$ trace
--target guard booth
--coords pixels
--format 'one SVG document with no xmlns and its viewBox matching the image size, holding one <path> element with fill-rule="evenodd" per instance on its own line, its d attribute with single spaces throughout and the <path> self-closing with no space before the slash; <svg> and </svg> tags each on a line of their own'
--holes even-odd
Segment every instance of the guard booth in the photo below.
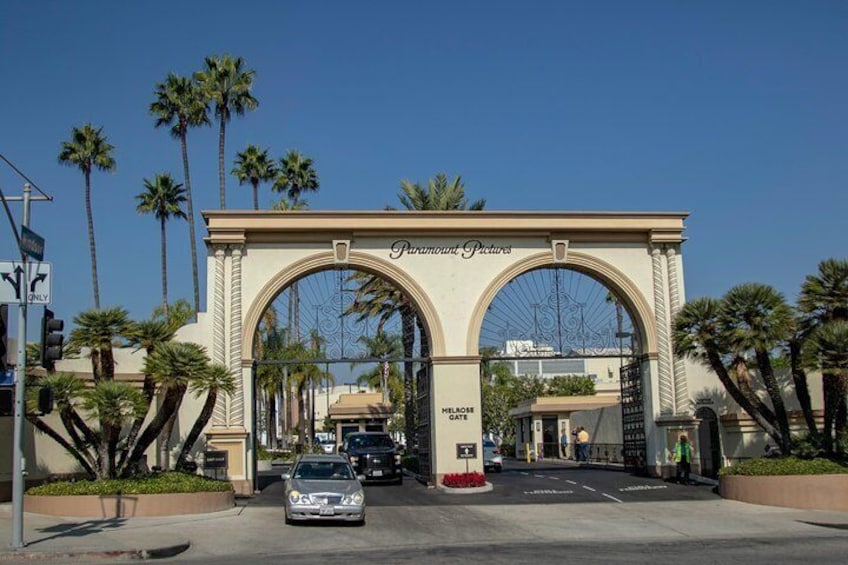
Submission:
<svg viewBox="0 0 848 565">
<path fill-rule="evenodd" d="M 334 425 L 336 444 L 336 450 L 341 445 L 348 434 L 359 432 L 388 432 L 388 422 L 394 412 L 393 406 L 389 402 L 384 401 L 382 393 L 353 393 L 340 395 L 339 400 L 330 406 L 328 413 L 330 418 Z"/>
</svg>

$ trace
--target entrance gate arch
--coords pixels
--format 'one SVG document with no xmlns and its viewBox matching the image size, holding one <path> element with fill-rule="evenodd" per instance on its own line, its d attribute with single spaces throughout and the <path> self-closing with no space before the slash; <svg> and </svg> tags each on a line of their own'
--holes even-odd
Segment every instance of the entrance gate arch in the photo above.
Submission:
<svg viewBox="0 0 848 565">
<path fill-rule="evenodd" d="M 651 473 L 660 474 L 667 446 L 665 429 L 694 426 L 685 365 L 673 357 L 670 344 L 671 318 L 684 301 L 681 247 L 686 213 L 546 213 L 466 211 L 448 212 L 409 212 L 227 211 L 204 212 L 207 228 L 207 312 L 199 314 L 197 323 L 182 329 L 180 337 L 206 345 L 214 361 L 225 364 L 240 375 L 238 391 L 220 399 L 206 434 L 207 446 L 230 451 L 230 478 L 240 491 L 249 491 L 253 476 L 247 461 L 253 458 L 252 423 L 251 373 L 254 330 L 264 309 L 282 288 L 308 273 L 327 268 L 353 268 L 378 274 L 404 291 L 416 305 L 428 333 L 430 349 L 429 410 L 431 454 L 430 482 L 439 482 L 446 473 L 482 470 L 482 460 L 457 460 L 456 443 L 476 443 L 481 454 L 481 418 L 478 344 L 483 315 L 499 289 L 515 275 L 543 265 L 567 266 L 603 282 L 623 300 L 639 337 L 642 354 L 637 360 L 643 382 L 646 466 Z"/>
</svg>

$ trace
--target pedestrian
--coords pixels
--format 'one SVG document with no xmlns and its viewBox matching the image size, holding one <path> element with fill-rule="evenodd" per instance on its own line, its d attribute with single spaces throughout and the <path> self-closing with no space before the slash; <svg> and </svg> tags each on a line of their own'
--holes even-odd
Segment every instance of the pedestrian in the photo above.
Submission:
<svg viewBox="0 0 848 565">
<path fill-rule="evenodd" d="M 578 441 L 577 437 L 579 429 L 576 427 L 571 431 L 572 439 L 572 457 L 576 462 L 579 456 L 578 451 Z"/>
<path fill-rule="evenodd" d="M 686 435 L 681 435 L 674 448 L 673 457 L 676 464 L 676 478 L 679 483 L 685 484 L 689 484 L 692 456 L 692 451 L 691 446 Z"/>
<path fill-rule="evenodd" d="M 589 457 L 589 435 L 585 428 L 581 426 L 578 432 L 578 438 L 580 454 L 580 460 L 588 463 Z"/>
<path fill-rule="evenodd" d="M 563 427 L 560 439 L 561 453 L 562 459 L 567 459 L 568 438 L 567 430 Z"/>
</svg>

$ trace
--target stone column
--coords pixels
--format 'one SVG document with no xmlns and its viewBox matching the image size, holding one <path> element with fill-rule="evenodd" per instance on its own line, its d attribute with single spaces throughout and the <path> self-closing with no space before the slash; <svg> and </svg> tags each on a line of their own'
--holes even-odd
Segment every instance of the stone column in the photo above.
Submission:
<svg viewBox="0 0 848 565">
<path fill-rule="evenodd" d="M 241 246 L 231 246 L 230 300 L 230 323 L 229 366 L 233 374 L 237 376 L 236 389 L 231 398 L 230 421 L 231 426 L 245 426 L 245 400 L 243 372 L 241 367 L 242 351 L 242 287 L 241 266 L 242 250 Z"/>
<path fill-rule="evenodd" d="M 669 325 L 666 306 L 666 293 L 662 251 L 660 245 L 654 245 L 651 252 L 652 258 L 653 286 L 655 320 L 657 333 L 658 351 L 658 368 L 657 383 L 659 399 L 660 415 L 669 415 L 674 413 L 674 389 L 671 371 L 671 352 L 669 338 Z"/>
<path fill-rule="evenodd" d="M 479 371 L 479 358 L 465 357 L 432 358 L 431 397 L 431 437 L 439 439 L 432 442 L 431 471 L 437 483 L 441 483 L 445 473 L 483 472 L 481 395 Z M 473 443 L 477 445 L 477 459 L 458 459 L 456 445 L 460 443 Z"/>
<path fill-rule="evenodd" d="M 212 306 L 213 320 L 213 333 L 211 357 L 213 362 L 221 365 L 225 365 L 225 306 L 225 247 L 217 244 L 214 248 L 214 261 L 213 302 Z M 213 412 L 212 421 L 212 426 L 227 426 L 229 422 L 228 413 L 229 397 L 222 393 L 218 398 Z"/>
<path fill-rule="evenodd" d="M 673 362 L 675 410 L 675 414 L 687 414 L 691 412 L 691 401 L 688 391 L 688 385 L 684 360 L 677 356 L 673 356 Z M 667 269 L 669 290 L 670 318 L 673 322 L 674 317 L 681 308 L 680 287 L 678 277 L 678 267 L 676 259 L 676 245 L 668 245 L 666 249 Z"/>
</svg>

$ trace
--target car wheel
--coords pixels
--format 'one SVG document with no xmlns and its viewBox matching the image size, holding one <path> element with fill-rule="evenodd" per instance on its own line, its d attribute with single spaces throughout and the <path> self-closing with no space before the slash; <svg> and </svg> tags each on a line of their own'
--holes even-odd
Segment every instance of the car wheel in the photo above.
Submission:
<svg viewBox="0 0 848 565">
<path fill-rule="evenodd" d="M 285 524 L 288 525 L 292 525 L 293 523 L 293 522 L 286 511 L 285 516 Z"/>
<path fill-rule="evenodd" d="M 365 518 L 363 517 L 362 519 L 354 523 L 356 527 L 361 527 L 365 526 L 366 522 Z"/>
<path fill-rule="evenodd" d="M 403 476 L 400 476 L 395 482 L 394 484 L 397 485 L 402 485 L 403 483 Z"/>
</svg>

